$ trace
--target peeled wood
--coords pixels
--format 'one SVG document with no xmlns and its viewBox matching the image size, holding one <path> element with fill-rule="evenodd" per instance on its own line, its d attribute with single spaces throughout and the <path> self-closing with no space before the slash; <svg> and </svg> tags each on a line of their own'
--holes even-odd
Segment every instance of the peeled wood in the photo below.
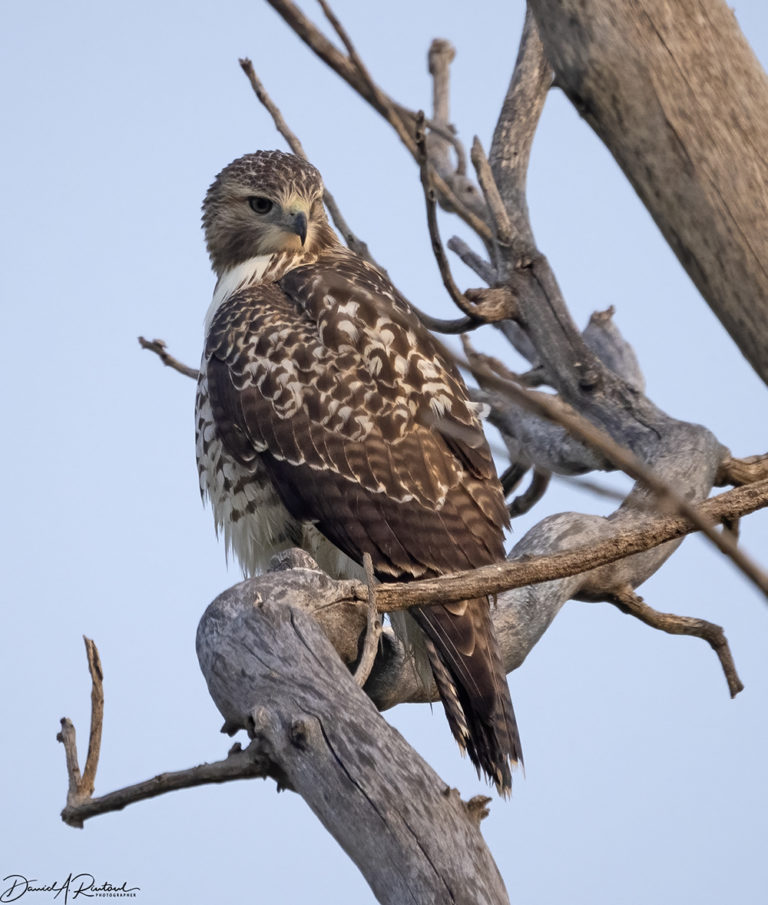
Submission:
<svg viewBox="0 0 768 905">
<path fill-rule="evenodd" d="M 730 8 L 719 0 L 530 0 L 546 55 L 555 72 L 558 84 L 615 157 L 697 287 L 763 381 L 768 382 L 768 121 L 768 79 L 745 39 Z"/>
</svg>

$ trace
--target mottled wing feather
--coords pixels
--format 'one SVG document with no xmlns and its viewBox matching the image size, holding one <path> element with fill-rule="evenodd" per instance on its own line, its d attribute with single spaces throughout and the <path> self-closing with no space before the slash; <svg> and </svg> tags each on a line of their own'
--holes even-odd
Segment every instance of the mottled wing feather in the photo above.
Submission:
<svg viewBox="0 0 768 905">
<path fill-rule="evenodd" d="M 405 580 L 476 567 L 502 559 L 506 510 L 485 437 L 463 383 L 441 347 L 380 273 L 345 250 L 338 248 L 313 265 L 292 269 L 276 284 L 255 284 L 223 303 L 211 324 L 206 351 L 208 387 L 214 418 L 224 445 L 238 462 L 249 463 L 256 452 L 290 515 L 310 523 L 357 563 L 369 552 L 377 575 L 384 580 Z M 520 747 L 509 695 L 485 599 L 413 610 L 413 615 L 429 640 L 428 652 L 451 728 L 458 741 L 504 791 L 509 787 L 508 757 L 520 760 Z"/>
<path fill-rule="evenodd" d="M 452 489 L 463 483 L 476 508 L 474 528 L 493 538 L 493 560 L 502 555 L 499 537 L 507 518 L 489 452 L 473 406 L 464 387 L 433 338 L 393 294 L 382 295 L 387 284 L 373 268 L 357 274 L 358 285 L 352 283 L 353 268 L 342 258 L 349 272 L 340 274 L 332 267 L 301 267 L 289 272 L 278 284 L 257 285 L 237 294 L 223 305 L 211 325 L 206 352 L 217 426 L 223 436 L 233 441 L 232 454 L 240 458 L 265 450 L 293 464 L 307 464 L 319 471 L 332 471 L 375 492 L 382 492 L 402 501 L 413 498 L 425 506 L 441 508 Z M 226 365 L 231 388 L 211 373 L 216 361 Z"/>
</svg>

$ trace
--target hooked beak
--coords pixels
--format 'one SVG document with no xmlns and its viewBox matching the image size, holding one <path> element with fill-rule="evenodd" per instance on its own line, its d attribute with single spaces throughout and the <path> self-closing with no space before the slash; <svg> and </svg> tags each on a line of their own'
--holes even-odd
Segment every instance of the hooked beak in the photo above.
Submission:
<svg viewBox="0 0 768 905">
<path fill-rule="evenodd" d="M 302 246 L 305 244 L 308 227 L 307 214 L 301 210 L 292 214 L 288 227 L 289 230 L 294 233 L 300 238 Z"/>
</svg>

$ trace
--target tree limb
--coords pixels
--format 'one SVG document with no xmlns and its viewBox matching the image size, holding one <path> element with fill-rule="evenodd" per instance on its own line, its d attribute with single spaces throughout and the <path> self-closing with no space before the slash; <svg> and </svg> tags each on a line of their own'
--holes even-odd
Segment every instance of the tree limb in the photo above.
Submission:
<svg viewBox="0 0 768 905">
<path fill-rule="evenodd" d="M 644 0 L 643 4 L 610 0 L 530 0 L 547 60 L 555 71 L 558 84 L 616 159 L 700 292 L 762 379 L 768 383 L 768 183 L 768 78 L 740 30 L 731 8 L 720 0 Z"/>
<path fill-rule="evenodd" d="M 386 583 L 377 587 L 377 606 L 381 612 L 389 612 L 416 605 L 455 601 L 496 594 L 511 589 L 573 576 L 584 576 L 582 583 L 591 583 L 588 572 L 599 567 L 649 550 L 698 530 L 701 523 L 713 525 L 726 519 L 740 517 L 768 506 L 768 479 L 722 493 L 696 507 L 696 522 L 682 515 L 637 515 L 630 527 L 613 529 L 610 535 L 599 542 L 591 542 L 560 551 L 482 567 L 470 571 L 405 583 Z"/>
<path fill-rule="evenodd" d="M 618 607 L 621 611 L 638 619 L 650 626 L 671 634 L 699 637 L 708 642 L 717 655 L 722 667 L 732 699 L 742 691 L 744 686 L 738 675 L 726 637 L 721 627 L 702 619 L 698 619 L 660 612 L 650 607 L 630 588 L 620 588 L 606 600 Z"/>
<path fill-rule="evenodd" d="M 362 652 L 354 674 L 355 681 L 361 689 L 365 684 L 372 670 L 378 646 L 378 642 L 382 631 L 382 625 L 378 615 L 378 610 L 376 600 L 376 580 L 374 574 L 372 560 L 369 553 L 365 553 L 363 558 L 367 587 L 367 619 Z"/>
<path fill-rule="evenodd" d="M 199 371 L 180 362 L 172 356 L 166 350 L 166 344 L 163 340 L 157 339 L 149 341 L 140 335 L 138 342 L 142 348 L 153 352 L 160 358 L 163 364 L 184 375 L 196 380 L 199 375 Z"/>
</svg>

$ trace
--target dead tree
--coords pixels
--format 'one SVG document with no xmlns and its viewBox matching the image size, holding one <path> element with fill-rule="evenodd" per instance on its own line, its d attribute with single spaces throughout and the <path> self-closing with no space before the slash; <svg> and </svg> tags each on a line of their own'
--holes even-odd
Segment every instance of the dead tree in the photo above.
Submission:
<svg viewBox="0 0 768 905">
<path fill-rule="evenodd" d="M 641 368 L 607 313 L 595 316 L 583 332 L 575 327 L 544 253 L 535 244 L 528 217 L 525 182 L 532 137 L 553 78 L 607 143 L 701 290 L 759 374 L 768 379 L 768 286 L 763 262 L 768 258 L 764 185 L 768 184 L 768 132 L 757 111 L 768 105 L 767 81 L 723 4 L 715 2 L 531 0 L 514 72 L 487 156 L 477 139 L 472 146 L 473 178 L 449 115 L 450 44 L 436 40 L 428 54 L 435 101 L 429 117 L 395 102 L 373 81 L 348 35 L 326 4 L 321 4 L 343 52 L 289 0 L 268 0 L 300 38 L 391 124 L 420 168 L 432 244 L 447 288 L 461 315 L 444 321 L 425 318 L 434 330 L 457 333 L 493 322 L 530 366 L 523 375 L 465 345 L 468 366 L 510 453 L 505 479 L 511 491 L 530 472 L 529 487 L 509 504 L 514 513 L 531 507 L 546 491 L 549 475 L 624 469 L 635 481 L 632 490 L 608 518 L 570 512 L 543 519 L 514 546 L 507 564 L 402 587 L 332 581 L 301 552 L 286 552 L 266 575 L 230 588 L 209 606 L 197 631 L 200 664 L 229 733 L 246 728 L 252 743 L 218 763 L 162 776 L 100 798 L 92 797 L 99 734 L 100 668 L 91 654 L 95 719 L 87 766 L 80 777 L 71 722 L 62 729 L 71 774 L 65 818 L 70 824 L 177 787 L 264 775 L 299 793 L 362 871 L 380 902 L 508 902 L 504 885 L 478 830 L 487 799 L 462 802 L 377 713 L 402 701 L 436 700 L 435 688 L 424 687 L 397 636 L 380 626 L 378 614 L 415 603 L 497 594 L 494 621 L 509 672 L 520 665 L 568 599 L 607 601 L 664 632 L 700 636 L 714 648 L 733 696 L 742 688 L 722 629 L 702 620 L 656 612 L 634 590 L 672 555 L 685 532 L 701 530 L 768 595 L 768 576 L 737 547 L 737 520 L 768 503 L 768 456 L 737 461 L 708 429 L 671 418 L 644 397 Z M 454 239 L 448 243 L 485 285 L 462 293 L 454 282 L 437 228 L 436 204 L 462 218 L 476 232 L 483 254 Z M 254 88 L 296 154 L 303 152 L 247 60 L 241 63 Z M 348 244 L 367 254 L 329 196 L 328 206 Z M 171 366 L 179 366 L 157 341 L 148 344 Z M 714 485 L 737 488 L 707 500 Z M 735 114 L 727 100 L 736 96 L 746 101 Z M 715 35 L 721 52 L 708 52 Z"/>
</svg>

